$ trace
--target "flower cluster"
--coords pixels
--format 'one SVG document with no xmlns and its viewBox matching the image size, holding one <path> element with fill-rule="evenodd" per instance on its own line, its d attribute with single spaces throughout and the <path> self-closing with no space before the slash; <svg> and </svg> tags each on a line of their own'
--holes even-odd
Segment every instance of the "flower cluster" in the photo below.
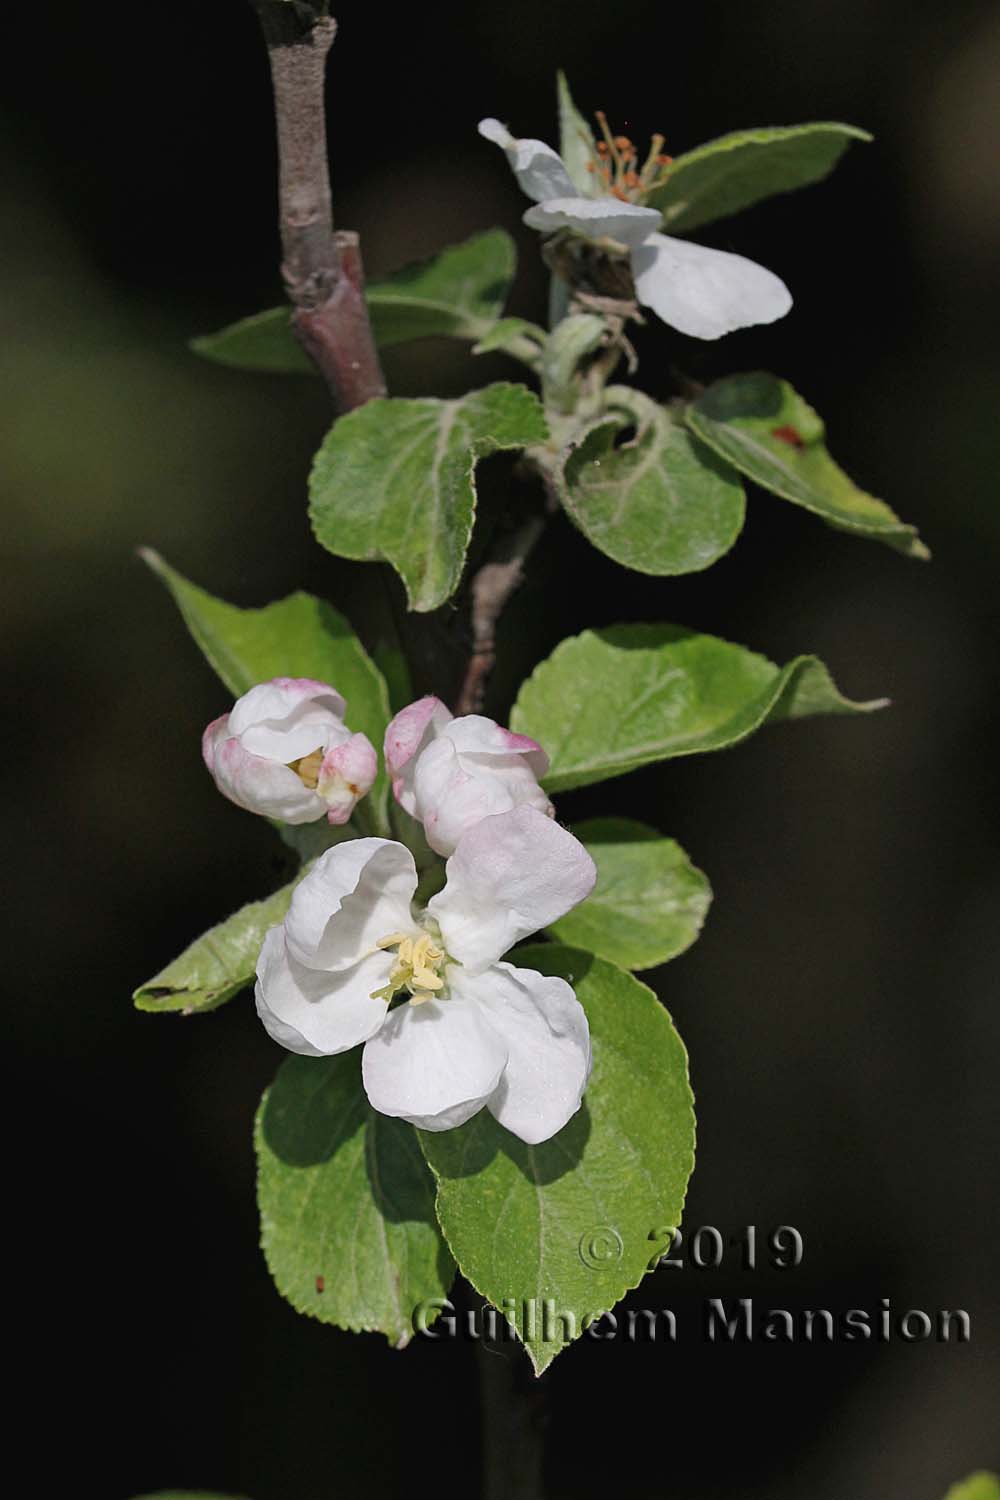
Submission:
<svg viewBox="0 0 1000 1500">
<path fill-rule="evenodd" d="M 414 905 L 419 876 L 410 850 L 389 838 L 355 838 L 326 850 L 296 887 L 285 922 L 267 933 L 257 966 L 257 1011 L 270 1036 L 293 1052 L 322 1057 L 363 1045 L 362 1078 L 373 1108 L 431 1131 L 459 1126 L 485 1106 L 502 1125 L 530 1144 L 552 1137 L 579 1108 L 592 1061 L 586 1016 L 567 981 L 502 961 L 512 946 L 560 918 L 591 893 L 597 872 L 583 844 L 558 824 L 538 780 L 549 764 L 541 747 L 478 714 L 454 718 L 440 700 L 428 696 L 398 713 L 385 734 L 385 757 L 398 803 L 423 825 L 429 845 L 447 858 L 444 887 L 421 908 Z M 373 752 L 347 798 L 336 790 L 345 779 L 343 751 L 360 739 L 343 725 L 344 701 L 326 684 L 280 679 L 253 689 L 205 733 L 206 760 L 224 794 L 252 810 L 298 822 L 322 815 L 344 822 L 377 773 Z"/>
<path fill-rule="evenodd" d="M 503 149 L 522 190 L 536 204 L 524 213 L 524 222 L 548 236 L 564 231 L 591 241 L 610 242 L 628 256 L 637 299 L 678 332 L 709 341 L 744 327 L 773 322 L 787 313 L 793 302 L 786 286 L 774 273 L 746 258 L 657 232 L 663 219 L 658 211 L 633 200 L 659 184 L 654 171 L 670 159 L 653 150 L 642 173 L 632 170 L 631 142 L 607 134 L 606 151 L 594 165 L 595 196 L 581 195 L 560 155 L 541 140 L 515 138 L 497 119 L 487 118 L 478 124 L 480 134 Z M 614 173 L 602 170 L 606 160 L 614 162 Z"/>
</svg>

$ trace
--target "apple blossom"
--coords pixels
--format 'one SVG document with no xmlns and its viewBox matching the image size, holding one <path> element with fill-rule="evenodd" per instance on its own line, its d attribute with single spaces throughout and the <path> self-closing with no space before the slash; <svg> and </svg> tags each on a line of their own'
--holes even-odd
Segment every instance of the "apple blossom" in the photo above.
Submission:
<svg viewBox="0 0 1000 1500">
<path fill-rule="evenodd" d="M 548 756 L 534 740 L 508 731 L 486 716 L 475 714 L 455 718 L 440 699 L 428 695 L 400 711 L 390 723 L 385 733 L 384 754 L 396 798 L 405 811 L 422 823 L 428 843 L 438 854 L 451 855 L 463 834 L 481 819 L 526 804 L 552 817 L 554 809 L 537 781 L 548 769 Z"/>
<path fill-rule="evenodd" d="M 659 137 L 641 174 L 631 169 L 637 160 L 630 142 L 608 134 L 603 117 L 599 117 L 607 139 L 597 148 L 602 157 L 594 164 L 596 181 L 609 190 L 597 196 L 582 196 L 560 155 L 540 140 L 515 138 L 496 118 L 479 121 L 479 133 L 503 149 L 521 187 L 537 206 L 525 211 L 523 222 L 547 235 L 566 230 L 587 239 L 611 241 L 628 254 L 637 300 L 678 331 L 705 340 L 716 339 L 739 328 L 775 321 L 790 311 L 792 296 L 776 274 L 744 257 L 656 232 L 663 219 L 658 211 L 633 200 L 658 184 L 656 173 L 660 162 L 670 162 L 658 154 Z M 614 160 L 616 168 L 613 178 L 608 161 Z"/>
<path fill-rule="evenodd" d="M 213 721 L 205 730 L 202 741 L 203 758 L 221 793 L 242 808 L 292 824 L 313 822 L 325 814 L 331 824 L 346 824 L 360 798 L 372 787 L 378 768 L 376 753 L 365 735 L 351 732 L 344 723 L 345 701 L 330 685 L 310 679 L 281 677 L 255 686 L 237 700 L 230 712 Z"/>
<path fill-rule="evenodd" d="M 591 1066 L 590 1038 L 585 1014 L 567 981 L 500 961 L 511 946 L 565 914 L 591 892 L 597 873 L 589 854 L 573 835 L 532 806 L 485 817 L 465 834 L 447 864 L 445 886 L 420 913 L 412 910 L 418 876 L 411 853 L 401 844 L 378 838 L 352 839 L 325 852 L 295 890 L 284 924 L 268 931 L 257 966 L 257 1012 L 270 1035 L 289 1050 L 311 1056 L 336 1054 L 363 1043 L 362 1078 L 370 1103 L 378 1111 L 434 1132 L 459 1126 L 485 1106 L 503 1126 L 532 1145 L 553 1136 L 579 1108 Z"/>
</svg>

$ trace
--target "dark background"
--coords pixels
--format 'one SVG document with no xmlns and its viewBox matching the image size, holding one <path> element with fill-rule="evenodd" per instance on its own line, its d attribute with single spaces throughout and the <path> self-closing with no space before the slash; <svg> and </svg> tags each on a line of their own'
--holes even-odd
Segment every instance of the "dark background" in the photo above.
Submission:
<svg viewBox="0 0 1000 1500">
<path fill-rule="evenodd" d="M 510 0 L 504 6 L 343 7 L 331 76 L 331 141 L 338 222 L 359 228 L 372 276 L 496 223 L 515 231 L 525 254 L 513 308 L 540 318 L 545 288 L 504 159 L 474 133 L 483 113 L 554 140 L 553 71 L 565 65 L 579 102 L 642 139 L 660 128 L 675 152 L 738 126 L 833 118 L 871 127 L 877 143 L 853 148 L 830 184 L 770 202 L 694 237 L 759 258 L 789 281 L 797 304 L 786 321 L 709 346 L 643 339 L 643 381 L 660 393 L 672 362 L 700 377 L 763 365 L 788 376 L 826 417 L 834 453 L 858 480 L 920 526 L 936 557 L 928 568 L 758 494 L 739 546 L 708 575 L 674 581 L 628 577 L 556 524 L 506 622 L 495 704 L 562 634 L 621 618 L 676 619 L 784 658 L 816 649 L 852 696 L 891 695 L 885 715 L 775 727 L 728 754 L 672 763 L 560 803 L 560 813 L 647 811 L 710 873 L 717 901 L 700 944 L 655 977 L 691 1052 L 700 1137 L 686 1225 L 798 1225 L 806 1256 L 797 1272 L 657 1272 L 634 1301 L 676 1307 L 685 1335 L 675 1348 L 583 1343 L 561 1357 L 550 1378 L 549 1484 L 556 1497 L 646 1493 L 696 1500 L 937 1500 L 962 1472 L 998 1460 L 997 1243 L 996 505 L 1000 15 L 993 6 L 889 0 L 710 0 L 685 8 L 620 1 L 604 8 Z M 339 1494 L 475 1493 L 478 1455 L 472 1347 L 428 1344 L 401 1355 L 297 1317 L 271 1287 L 257 1246 L 249 1124 L 279 1057 L 245 999 L 192 1022 L 135 1015 L 128 993 L 204 928 L 276 879 L 270 830 L 221 801 L 199 763 L 198 733 L 227 701 L 132 548 L 148 542 L 195 580 L 248 605 L 305 584 L 362 619 L 372 574 L 333 562 L 310 541 L 303 500 L 306 466 L 329 417 L 320 383 L 227 373 L 187 355 L 186 338 L 277 300 L 274 159 L 265 55 L 243 0 L 81 6 L 58 1 L 9 17 L 3 224 L 5 592 L 11 729 L 1 775 L 10 867 L 7 1013 L 24 1100 L 8 1111 L 8 1155 L 27 1184 L 13 1231 L 24 1260 L 8 1294 L 42 1324 L 16 1368 L 30 1405 L 47 1412 L 47 1442 L 33 1455 L 42 1491 L 88 1482 L 115 1500 L 166 1484 L 244 1492 L 260 1500 L 315 1500 Z M 968 1309 L 972 1343 L 729 1348 L 702 1344 L 695 1319 L 702 1295 L 753 1295 L 760 1305 Z M 387 361 L 393 390 L 450 392 L 513 370 L 430 345 Z"/>
</svg>

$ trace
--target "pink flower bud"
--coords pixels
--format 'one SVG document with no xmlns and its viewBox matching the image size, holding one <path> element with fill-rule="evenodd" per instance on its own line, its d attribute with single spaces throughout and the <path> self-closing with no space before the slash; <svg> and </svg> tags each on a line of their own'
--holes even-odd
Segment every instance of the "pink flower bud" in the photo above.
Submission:
<svg viewBox="0 0 1000 1500">
<path fill-rule="evenodd" d="M 212 722 L 204 732 L 202 743 L 203 758 L 220 791 L 240 808 L 292 824 L 311 823 L 325 814 L 332 824 L 346 823 L 359 799 L 369 791 L 377 772 L 377 755 L 364 734 L 353 734 L 344 723 L 345 700 L 329 685 L 305 678 L 277 678 L 249 689 L 227 714 Z"/>
<path fill-rule="evenodd" d="M 525 805 L 551 816 L 554 810 L 537 781 L 548 770 L 548 758 L 537 742 L 509 731 L 480 714 L 453 718 L 445 705 L 435 697 L 425 697 L 403 709 L 387 727 L 384 752 L 396 799 L 405 810 L 422 823 L 429 845 L 445 857 L 454 851 L 462 834 L 485 818 Z"/>
</svg>

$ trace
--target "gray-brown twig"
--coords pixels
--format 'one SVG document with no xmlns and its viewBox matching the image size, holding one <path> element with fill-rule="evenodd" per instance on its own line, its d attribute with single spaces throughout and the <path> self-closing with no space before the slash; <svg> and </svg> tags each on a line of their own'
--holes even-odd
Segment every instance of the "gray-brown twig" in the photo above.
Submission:
<svg viewBox="0 0 1000 1500">
<path fill-rule="evenodd" d="M 338 410 L 347 412 L 386 391 L 365 301 L 363 270 L 357 234 L 334 231 L 326 140 L 324 95 L 326 63 L 336 32 L 336 20 L 320 12 L 326 7 L 290 4 L 288 0 L 255 0 L 267 43 L 273 83 L 279 154 L 279 189 L 283 279 L 293 308 L 292 326 L 300 342 L 326 380 Z"/>
</svg>

